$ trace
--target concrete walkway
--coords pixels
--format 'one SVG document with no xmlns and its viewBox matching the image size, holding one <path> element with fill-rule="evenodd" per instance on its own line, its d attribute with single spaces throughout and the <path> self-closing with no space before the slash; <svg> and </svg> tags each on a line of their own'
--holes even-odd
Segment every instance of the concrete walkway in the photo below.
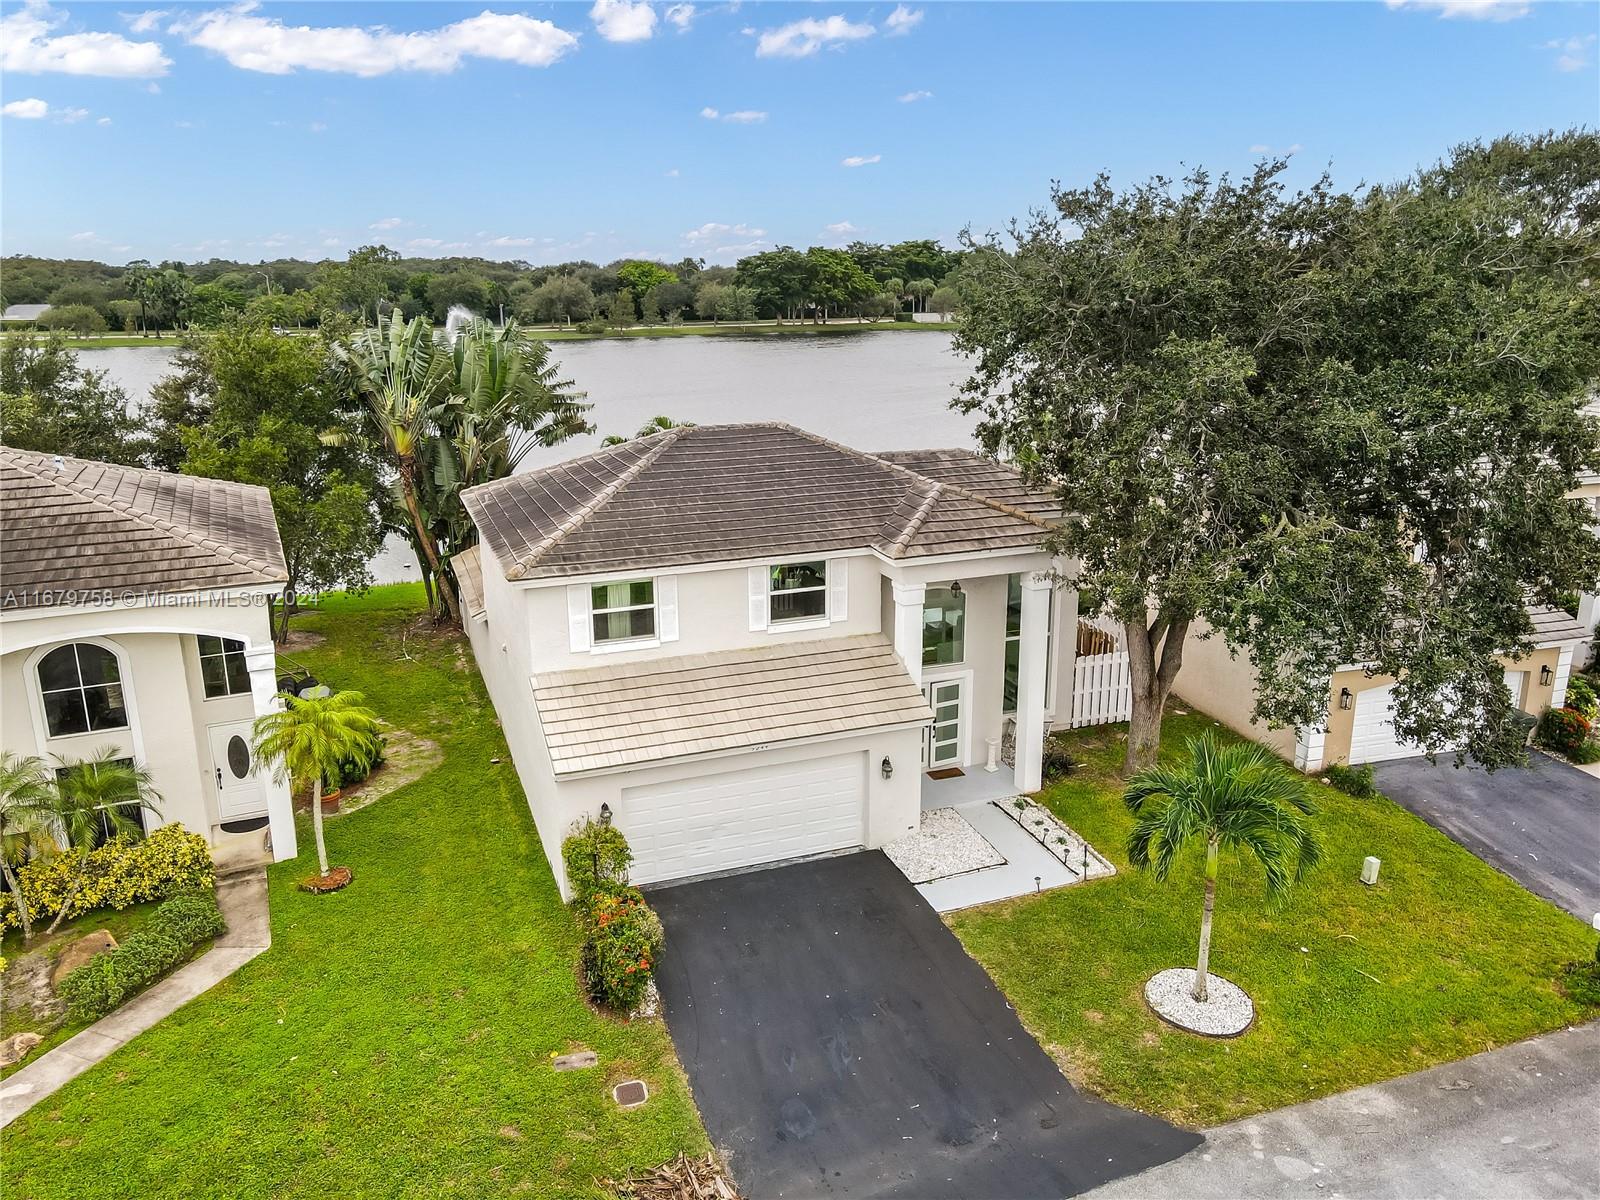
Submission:
<svg viewBox="0 0 1600 1200">
<path fill-rule="evenodd" d="M 1600 1197 L 1600 1022 L 1562 1031 L 1401 1078 L 1251 1118 L 1208 1131 L 1205 1144 L 1184 1157 L 1091 1192 L 1093 1200 L 1150 1200 L 1161 1197 L 1294 1200 L 1298 1198 L 1417 1198 L 1551 1200 Z"/>
<path fill-rule="evenodd" d="M 229 929 L 214 942 L 212 949 L 105 1017 L 39 1057 L 0 1083 L 0 1129 L 67 1083 L 267 949 L 271 941 L 265 870 L 256 868 L 218 881 L 217 899 Z"/>
</svg>

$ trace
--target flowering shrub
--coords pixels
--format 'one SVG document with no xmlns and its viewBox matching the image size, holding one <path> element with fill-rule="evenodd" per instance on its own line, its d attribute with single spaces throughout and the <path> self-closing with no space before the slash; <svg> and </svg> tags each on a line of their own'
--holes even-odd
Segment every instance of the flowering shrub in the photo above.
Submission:
<svg viewBox="0 0 1600 1200">
<path fill-rule="evenodd" d="M 173 897 L 157 908 L 148 927 L 127 936 L 116 949 L 96 957 L 65 976 L 58 991 L 67 1004 L 70 1018 L 80 1021 L 97 1020 L 192 956 L 196 947 L 227 929 L 213 894 L 206 892 L 191 892 Z"/>
<path fill-rule="evenodd" d="M 1569 680 L 1565 700 L 1565 707 L 1575 710 L 1592 724 L 1600 717 L 1600 695 L 1592 684 L 1582 676 L 1575 675 Z"/>
<path fill-rule="evenodd" d="M 1539 722 L 1537 736 L 1540 745 L 1569 755 L 1577 753 L 1586 741 L 1591 730 L 1591 722 L 1573 708 L 1546 709 Z"/>
<path fill-rule="evenodd" d="M 28 863 L 15 873 L 33 920 L 50 919 L 66 904 L 69 918 L 102 908 L 123 909 L 137 903 L 159 899 L 181 892 L 212 889 L 215 881 L 210 848 L 204 837 L 175 824 L 160 827 L 142 840 L 119 836 L 92 850 L 73 849 Z M 19 925 L 13 896 L 0 893 L 0 932 Z"/>
<path fill-rule="evenodd" d="M 586 940 L 583 953 L 584 973 L 593 999 L 621 1013 L 635 1009 L 643 998 L 663 942 L 663 929 L 658 916 L 649 908 L 638 888 L 627 887 L 594 892 L 585 915 Z"/>
<path fill-rule="evenodd" d="M 572 832 L 562 843 L 562 856 L 573 904 L 581 911 L 588 908 L 598 890 L 626 886 L 628 868 L 631 863 L 631 852 L 621 831 L 614 826 L 585 818 L 574 826 Z"/>
</svg>

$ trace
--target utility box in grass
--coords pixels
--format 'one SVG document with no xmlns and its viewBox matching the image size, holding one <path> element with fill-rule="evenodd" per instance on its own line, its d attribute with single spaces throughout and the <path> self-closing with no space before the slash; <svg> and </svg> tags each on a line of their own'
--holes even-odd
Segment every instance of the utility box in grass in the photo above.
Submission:
<svg viewBox="0 0 1600 1200">
<path fill-rule="evenodd" d="M 1376 856 L 1368 856 L 1364 859 L 1360 878 L 1363 883 L 1370 886 L 1376 884 L 1379 875 L 1380 861 Z"/>
</svg>

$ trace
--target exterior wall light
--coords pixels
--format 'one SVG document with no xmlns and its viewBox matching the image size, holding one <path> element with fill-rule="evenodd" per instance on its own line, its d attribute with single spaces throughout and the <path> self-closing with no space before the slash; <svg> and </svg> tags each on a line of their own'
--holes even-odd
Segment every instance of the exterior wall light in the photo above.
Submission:
<svg viewBox="0 0 1600 1200">
<path fill-rule="evenodd" d="M 1339 694 L 1338 703 L 1340 710 L 1348 710 L 1352 709 L 1354 696 L 1351 690 L 1347 687 L 1343 687 Z"/>
<path fill-rule="evenodd" d="M 892 778 L 893 770 L 892 762 L 888 756 L 884 756 L 881 762 L 880 768 L 883 779 L 888 780 Z"/>
<path fill-rule="evenodd" d="M 953 580 L 949 590 L 953 596 L 960 596 L 962 593 L 962 587 L 959 580 Z"/>
<path fill-rule="evenodd" d="M 608 803 L 602 802 L 599 811 L 599 822 L 601 826 L 606 827 L 610 826 L 612 821 L 612 811 Z"/>
<path fill-rule="evenodd" d="M 1541 686 L 1550 686 L 1553 678 L 1553 674 L 1549 665 L 1544 665 L 1540 667 L 1539 682 Z"/>
</svg>

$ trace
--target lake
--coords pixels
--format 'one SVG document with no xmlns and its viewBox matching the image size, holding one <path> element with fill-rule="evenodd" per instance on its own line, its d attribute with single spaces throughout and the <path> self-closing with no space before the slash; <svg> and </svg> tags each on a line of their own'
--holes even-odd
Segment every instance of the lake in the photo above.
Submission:
<svg viewBox="0 0 1600 1200">
<path fill-rule="evenodd" d="M 859 449 L 870 451 L 971 445 L 974 420 L 948 406 L 967 371 L 963 360 L 953 352 L 951 334 L 932 332 L 888 331 L 807 336 L 633 338 L 551 343 L 563 376 L 588 393 L 598 433 L 528 454 L 523 470 L 594 451 L 606 434 L 630 435 L 655 415 L 702 424 L 780 419 Z M 82 364 L 103 370 L 139 404 L 147 399 L 152 387 L 169 369 L 175 350 L 158 346 L 80 350 Z M 404 543 L 393 538 L 373 564 L 375 579 L 385 583 L 417 578 L 415 563 Z"/>
</svg>

